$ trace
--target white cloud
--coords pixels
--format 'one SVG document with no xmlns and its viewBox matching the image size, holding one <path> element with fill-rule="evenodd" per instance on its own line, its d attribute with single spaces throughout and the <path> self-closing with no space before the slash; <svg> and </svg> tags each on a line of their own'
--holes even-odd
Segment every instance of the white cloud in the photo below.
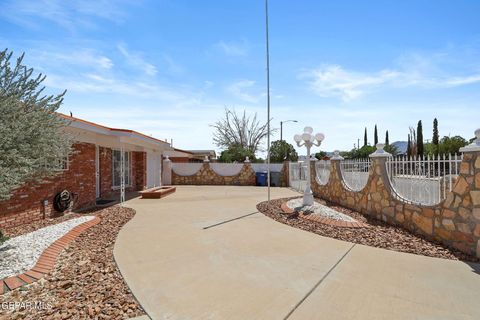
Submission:
<svg viewBox="0 0 480 320">
<path fill-rule="evenodd" d="M 140 80 L 132 79 L 124 80 L 118 77 L 93 73 L 89 73 L 81 74 L 73 78 L 72 77 L 49 73 L 44 83 L 47 87 L 61 89 L 66 89 L 70 92 L 75 92 L 85 94 L 116 94 L 120 96 L 124 95 L 126 99 L 134 98 L 147 99 L 152 99 L 157 102 L 168 102 L 175 106 L 196 104 L 199 100 L 202 92 L 199 92 L 171 86 L 167 86 L 152 82 L 145 82 Z"/>
<path fill-rule="evenodd" d="M 385 69 L 375 72 L 370 73 L 348 70 L 338 65 L 327 65 L 305 72 L 300 75 L 300 79 L 307 79 L 310 88 L 313 92 L 322 97 L 339 97 L 345 101 L 350 101 L 360 97 L 378 88 L 400 88 L 413 87 L 425 89 L 434 89 L 451 88 L 480 82 L 480 73 L 475 74 L 457 75 L 451 74 L 454 72 L 447 72 L 442 64 L 442 60 L 446 57 L 440 54 L 432 56 L 431 58 L 416 54 L 411 54 L 402 57 L 398 61 L 398 67 L 394 69 Z"/>
<path fill-rule="evenodd" d="M 141 54 L 136 52 L 133 53 L 128 51 L 125 45 L 120 43 L 117 47 L 120 52 L 124 58 L 125 58 L 127 63 L 132 66 L 140 69 L 147 75 L 151 76 L 155 76 L 157 73 L 157 68 L 152 64 L 144 60 Z"/>
<path fill-rule="evenodd" d="M 394 71 L 384 70 L 374 74 L 367 74 L 356 72 L 348 71 L 337 65 L 327 65 L 325 66 L 314 70 L 304 75 L 306 77 L 310 79 L 310 86 L 313 91 L 320 96 L 324 97 L 335 96 L 340 96 L 343 100 L 348 101 L 359 97 L 368 89 L 381 85 L 399 76 L 398 73 Z"/>
<path fill-rule="evenodd" d="M 2 10 L 0 14 L 12 22 L 22 26 L 34 28 L 40 27 L 45 20 L 59 25 L 70 30 L 73 30 L 78 27 L 89 27 L 91 28 L 96 26 L 94 19 L 99 18 L 117 23 L 123 22 L 127 15 L 127 11 L 120 7 L 129 1 L 100 0 L 71 0 L 67 1 L 61 0 L 37 0 L 33 1 L 27 0 L 7 0 L 2 3 Z"/>
<path fill-rule="evenodd" d="M 227 42 L 221 41 L 215 44 L 214 47 L 220 49 L 225 55 L 230 56 L 239 57 L 246 56 L 248 53 L 249 49 L 249 45 L 247 41 L 245 40 L 240 41 L 242 42 Z"/>
<path fill-rule="evenodd" d="M 227 87 L 226 91 L 238 98 L 244 101 L 251 103 L 258 103 L 264 94 L 257 94 L 250 92 L 255 89 L 256 82 L 252 80 L 244 79 L 237 81 Z"/>
<path fill-rule="evenodd" d="M 47 51 L 43 50 L 38 52 L 34 55 L 30 55 L 37 61 L 37 63 L 41 61 L 42 66 L 47 64 L 45 63 L 53 63 L 58 64 L 59 62 L 73 66 L 78 66 L 95 68 L 104 69 L 111 69 L 114 65 L 113 61 L 109 58 L 101 54 L 96 53 L 95 50 L 89 49 L 83 49 L 61 52 L 57 47 L 57 51 Z"/>
</svg>

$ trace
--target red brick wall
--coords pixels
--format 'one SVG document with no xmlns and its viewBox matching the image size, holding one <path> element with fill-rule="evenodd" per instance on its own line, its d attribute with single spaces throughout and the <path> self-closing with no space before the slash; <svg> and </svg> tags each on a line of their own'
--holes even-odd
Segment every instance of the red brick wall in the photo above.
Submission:
<svg viewBox="0 0 480 320">
<path fill-rule="evenodd" d="M 132 152 L 132 177 L 133 189 L 136 191 L 140 191 L 145 189 L 146 185 L 146 177 L 147 173 L 146 166 L 146 152 Z"/>
<path fill-rule="evenodd" d="M 74 209 L 86 208 L 95 205 L 96 197 L 95 162 L 96 148 L 94 144 L 78 143 L 73 146 L 74 150 L 69 160 L 69 169 L 59 173 L 56 177 L 48 179 L 38 183 L 28 183 L 14 191 L 10 200 L 0 202 L 0 228 L 16 226 L 51 216 L 54 212 L 53 201 L 56 194 L 66 189 L 71 192 L 78 194 L 78 199 L 74 205 Z M 118 197 L 119 190 L 112 190 L 112 150 L 104 147 L 99 147 L 100 180 L 100 197 L 104 199 Z M 126 189 L 126 192 L 142 190 L 146 187 L 146 152 L 132 152 L 131 161 L 132 186 Z M 49 203 L 47 207 L 42 204 L 47 199 Z"/>
<path fill-rule="evenodd" d="M 19 225 L 50 216 L 54 210 L 53 205 L 54 196 L 65 189 L 78 194 L 78 199 L 74 205 L 74 208 L 81 208 L 90 206 L 95 203 L 95 145 L 84 143 L 78 143 L 73 146 L 74 150 L 69 159 L 69 169 L 59 173 L 56 177 L 47 179 L 38 183 L 29 183 L 15 190 L 13 195 L 9 200 L 0 202 L 0 228 Z M 48 200 L 49 204 L 45 209 L 43 205 L 43 200 Z"/>
</svg>

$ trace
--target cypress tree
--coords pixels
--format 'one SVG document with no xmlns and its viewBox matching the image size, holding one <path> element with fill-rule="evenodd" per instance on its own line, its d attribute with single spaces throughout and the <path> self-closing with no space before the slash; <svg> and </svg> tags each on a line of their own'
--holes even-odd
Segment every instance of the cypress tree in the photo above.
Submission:
<svg viewBox="0 0 480 320">
<path fill-rule="evenodd" d="M 385 145 L 388 146 L 389 144 L 389 134 L 387 129 L 385 137 Z"/>
<path fill-rule="evenodd" d="M 365 126 L 364 139 L 364 145 L 365 147 L 368 143 L 367 138 L 367 129 Z"/>
<path fill-rule="evenodd" d="M 432 142 L 434 150 L 435 155 L 438 155 L 439 136 L 438 127 L 438 122 L 436 118 L 435 118 L 433 122 L 433 131 Z"/>
<path fill-rule="evenodd" d="M 417 125 L 417 155 L 421 157 L 423 157 L 424 153 L 423 134 L 422 121 L 420 120 Z"/>
<path fill-rule="evenodd" d="M 378 142 L 378 137 L 377 126 L 375 123 L 374 134 L 374 145 L 375 147 Z"/>
</svg>

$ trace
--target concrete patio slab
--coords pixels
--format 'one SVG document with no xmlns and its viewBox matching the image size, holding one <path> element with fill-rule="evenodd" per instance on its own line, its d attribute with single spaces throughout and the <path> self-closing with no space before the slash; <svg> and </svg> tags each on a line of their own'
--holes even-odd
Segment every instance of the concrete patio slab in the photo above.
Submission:
<svg viewBox="0 0 480 320">
<path fill-rule="evenodd" d="M 480 298 L 480 275 L 475 272 L 480 272 L 479 265 L 470 265 L 460 262 L 391 251 L 360 245 L 356 245 L 343 260 L 292 315 L 290 319 L 397 319 L 480 319 L 480 312 L 478 302 Z"/>
<path fill-rule="evenodd" d="M 162 200 L 134 199 L 127 203 L 138 212 L 135 218 L 126 225 L 119 235 L 114 252 L 119 267 L 132 291 L 152 319 L 286 319 L 378 319 L 396 317 L 421 319 L 441 316 L 450 320 L 449 315 L 462 315 L 458 319 L 480 319 L 480 311 L 475 308 L 480 295 L 480 276 L 464 263 L 423 257 L 356 245 L 316 235 L 281 224 L 256 212 L 256 204 L 266 199 L 266 189 L 253 187 L 195 186 L 177 187 L 177 192 Z M 272 188 L 272 198 L 299 195 L 288 189 Z"/>
</svg>

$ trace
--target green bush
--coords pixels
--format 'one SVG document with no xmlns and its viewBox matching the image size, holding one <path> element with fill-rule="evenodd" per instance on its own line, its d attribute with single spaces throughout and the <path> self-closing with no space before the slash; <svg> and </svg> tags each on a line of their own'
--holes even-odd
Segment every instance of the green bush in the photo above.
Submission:
<svg viewBox="0 0 480 320">
<path fill-rule="evenodd" d="M 7 240 L 8 240 L 8 237 L 5 237 L 0 229 L 0 245 Z"/>
</svg>

